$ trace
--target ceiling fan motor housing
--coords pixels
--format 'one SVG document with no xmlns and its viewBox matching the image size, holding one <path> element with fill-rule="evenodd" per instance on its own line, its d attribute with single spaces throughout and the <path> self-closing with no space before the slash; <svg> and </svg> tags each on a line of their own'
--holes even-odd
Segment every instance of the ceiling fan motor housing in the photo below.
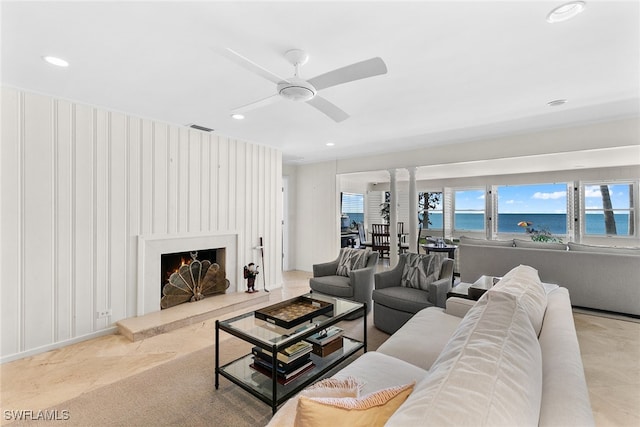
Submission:
<svg viewBox="0 0 640 427">
<path fill-rule="evenodd" d="M 308 82 L 299 78 L 293 77 L 286 81 L 282 81 L 278 83 L 277 90 L 280 95 L 287 99 L 295 101 L 307 101 L 313 98 L 317 92 L 315 88 Z"/>
</svg>

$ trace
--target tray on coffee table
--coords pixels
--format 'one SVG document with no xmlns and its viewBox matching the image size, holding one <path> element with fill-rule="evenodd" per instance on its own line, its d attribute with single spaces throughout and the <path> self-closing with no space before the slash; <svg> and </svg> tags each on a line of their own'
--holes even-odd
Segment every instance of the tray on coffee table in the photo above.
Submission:
<svg viewBox="0 0 640 427">
<path fill-rule="evenodd" d="M 265 320 L 265 321 L 287 329 L 294 327 L 319 315 L 333 311 L 333 304 L 328 302 L 307 297 L 301 296 L 293 300 L 287 301 L 257 310 L 253 313 L 257 319 Z"/>
</svg>

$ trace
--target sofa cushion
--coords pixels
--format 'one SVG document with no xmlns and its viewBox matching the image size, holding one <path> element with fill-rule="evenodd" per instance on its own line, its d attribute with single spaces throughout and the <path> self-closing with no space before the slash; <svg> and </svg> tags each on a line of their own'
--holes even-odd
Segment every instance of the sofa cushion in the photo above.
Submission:
<svg viewBox="0 0 640 427">
<path fill-rule="evenodd" d="M 513 295 L 496 291 L 472 308 L 462 322 L 425 378 L 417 384 L 412 394 L 388 421 L 387 426 L 400 426 L 415 425 L 416 420 L 423 420 L 430 425 L 478 425 L 533 426 L 538 424 L 542 387 L 542 371 L 541 352 L 536 334 L 526 313 Z"/>
<path fill-rule="evenodd" d="M 347 298 L 353 297 L 353 289 L 350 285 L 350 278 L 343 276 L 323 276 L 319 277 L 310 278 L 310 286 L 312 290 L 321 293 L 338 297 Z"/>
<path fill-rule="evenodd" d="M 346 276 L 348 277 L 351 271 L 365 267 L 367 262 L 368 256 L 370 251 L 366 250 L 351 248 L 341 248 L 339 256 L 336 274 L 342 276 Z"/>
<path fill-rule="evenodd" d="M 509 247 L 513 247 L 514 243 L 513 240 L 493 240 L 474 238 L 469 237 L 465 236 L 461 236 L 459 240 L 459 244 L 477 245 L 494 246 Z"/>
<path fill-rule="evenodd" d="M 605 246 L 588 245 L 570 242 L 569 241 L 568 246 L 570 251 L 590 252 L 603 253 L 617 254 L 634 255 L 640 255 L 640 248 L 609 247 Z"/>
<path fill-rule="evenodd" d="M 360 394 L 360 390 L 363 384 L 357 379 L 353 377 L 348 376 L 342 379 L 330 378 L 326 378 L 319 381 L 303 390 L 297 395 L 287 401 L 273 417 L 269 423 L 269 427 L 290 427 L 295 419 L 298 401 L 301 396 L 312 397 L 333 397 L 337 398 L 350 397 L 357 398 Z"/>
<path fill-rule="evenodd" d="M 426 370 L 430 369 L 432 365 L 462 320 L 462 318 L 446 314 L 442 308 L 434 307 L 429 307 L 418 312 L 406 323 L 379 347 L 377 351 L 413 364 Z"/>
<path fill-rule="evenodd" d="M 428 300 L 429 293 L 418 289 L 396 286 L 398 287 L 392 287 L 373 290 L 372 297 L 376 304 L 380 304 L 393 309 L 411 313 L 416 313 L 423 309 L 434 305 Z"/>
<path fill-rule="evenodd" d="M 537 270 L 529 266 L 521 265 L 510 271 L 495 285 L 487 292 L 505 292 L 515 296 L 527 313 L 534 328 L 538 336 L 540 333 L 547 304 L 547 297 L 545 289 L 540 280 Z"/>
<path fill-rule="evenodd" d="M 442 263 L 440 257 L 433 255 L 423 255 L 411 253 L 406 253 L 400 285 L 406 287 L 420 289 L 424 291 L 428 291 L 429 285 L 439 278 Z"/>
<path fill-rule="evenodd" d="M 392 387 L 380 390 L 359 398 L 310 398 L 302 395 L 299 400 L 294 426 L 299 427 L 321 427 L 334 425 L 343 425 L 369 427 L 374 426 L 383 426 L 388 419 L 407 398 L 413 389 L 415 383 Z"/>
<path fill-rule="evenodd" d="M 563 243 L 555 242 L 538 242 L 529 240 L 515 239 L 514 240 L 515 247 L 535 249 L 549 249 L 567 251 L 567 245 Z"/>
<path fill-rule="evenodd" d="M 369 351 L 358 358 L 335 374 L 333 378 L 340 379 L 344 379 L 348 377 L 355 377 L 362 385 L 360 395 L 365 395 L 384 388 L 401 385 L 420 380 L 426 377 L 427 371 L 414 365 L 404 361 L 377 351 Z"/>
</svg>

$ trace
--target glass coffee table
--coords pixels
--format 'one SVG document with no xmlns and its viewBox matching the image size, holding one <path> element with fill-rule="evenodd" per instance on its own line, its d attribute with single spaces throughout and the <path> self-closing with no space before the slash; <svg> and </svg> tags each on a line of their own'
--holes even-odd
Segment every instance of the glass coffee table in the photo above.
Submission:
<svg viewBox="0 0 640 427">
<path fill-rule="evenodd" d="M 272 407 L 272 412 L 276 413 L 277 407 L 304 388 L 324 375 L 343 361 L 361 349 L 366 352 L 367 344 L 366 304 L 315 293 L 310 293 L 260 310 L 252 311 L 224 321 L 216 321 L 215 340 L 215 388 L 219 389 L 219 376 L 221 375 Z M 282 351 L 327 328 L 343 320 L 348 316 L 357 313 L 363 313 L 363 341 L 343 336 L 341 348 L 324 357 L 309 352 L 312 364 L 292 379 L 284 381 L 278 375 L 276 371 L 278 363 L 272 365 L 271 372 L 256 368 L 254 361 L 254 352 L 264 352 L 274 360 L 279 361 Z M 309 303 L 319 308 L 331 303 L 332 309 L 323 313 L 320 309 L 318 315 L 312 312 L 304 315 L 304 321 L 294 325 L 268 316 L 269 309 L 300 301 Z M 254 346 L 252 352 L 222 366 L 220 364 L 220 330 L 228 333 Z"/>
</svg>

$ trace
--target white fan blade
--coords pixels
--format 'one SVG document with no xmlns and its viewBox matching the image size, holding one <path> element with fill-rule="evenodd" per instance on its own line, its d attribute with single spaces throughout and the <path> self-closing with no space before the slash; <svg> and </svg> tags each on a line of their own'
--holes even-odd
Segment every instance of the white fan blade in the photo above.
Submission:
<svg viewBox="0 0 640 427">
<path fill-rule="evenodd" d="M 387 66 L 381 58 L 377 57 L 360 62 L 331 71 L 308 80 L 308 82 L 318 90 L 334 86 L 352 81 L 366 78 L 387 73 Z"/>
<path fill-rule="evenodd" d="M 232 110 L 232 114 L 242 114 L 249 111 L 269 105 L 281 99 L 281 98 L 277 93 L 268 97 L 236 108 Z"/>
<path fill-rule="evenodd" d="M 222 55 L 233 62 L 242 67 L 271 81 L 272 82 L 277 84 L 282 81 L 286 81 L 287 80 L 279 76 L 264 68 L 238 53 L 233 50 L 229 48 L 225 48 L 227 49 L 217 51 Z"/>
<path fill-rule="evenodd" d="M 349 118 L 349 115 L 338 107 L 326 99 L 317 95 L 310 100 L 306 102 L 314 107 L 332 119 L 336 122 L 341 122 Z"/>
</svg>

